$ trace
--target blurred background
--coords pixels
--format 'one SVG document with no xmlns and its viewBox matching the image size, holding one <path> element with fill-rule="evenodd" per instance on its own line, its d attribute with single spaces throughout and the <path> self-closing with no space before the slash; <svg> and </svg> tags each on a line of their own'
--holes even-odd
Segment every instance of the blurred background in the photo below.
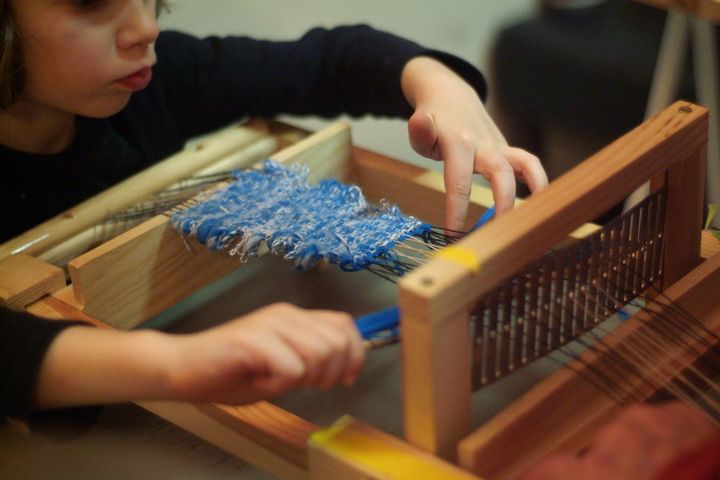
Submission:
<svg viewBox="0 0 720 480">
<path fill-rule="evenodd" d="M 442 2 L 427 0 L 370 0 L 360 1 L 338 0 L 334 1 L 320 0 L 293 1 L 289 0 L 214 0 L 200 2 L 196 0 L 172 0 L 172 12 L 160 18 L 164 27 L 182 30 L 199 35 L 224 34 L 241 34 L 260 38 L 285 40 L 296 38 L 315 26 L 331 27 L 343 24 L 365 23 L 410 39 L 426 46 L 451 52 L 486 71 L 490 47 L 501 26 L 532 16 L 536 9 L 537 0 L 450 0 Z M 417 161 L 418 157 L 408 146 L 405 122 L 398 120 L 364 118 L 352 121 L 354 142 L 358 145 L 408 161 Z M 312 119 L 291 119 L 296 123 L 318 129 L 325 122 Z M 422 166 L 431 167 L 435 162 L 420 160 Z"/>
<path fill-rule="evenodd" d="M 485 74 L 490 86 L 488 108 L 510 142 L 539 154 L 552 179 L 643 120 L 667 12 L 640 2 L 624 0 L 449 0 L 442 2 L 427 0 L 367 0 L 362 2 L 314 0 L 299 2 L 287 0 L 216 0 L 208 2 L 173 0 L 171 13 L 162 17 L 163 27 L 183 30 L 199 35 L 241 34 L 270 39 L 293 39 L 315 26 L 363 23 L 401 35 L 424 45 L 454 53 L 480 68 Z M 404 121 L 364 118 L 351 120 L 356 144 L 429 168 L 439 169 L 439 164 L 418 157 L 408 146 Z M 694 99 L 691 66 L 683 64 L 678 97 Z M 320 120 L 288 118 L 291 122 L 315 129 L 326 123 Z"/>
</svg>

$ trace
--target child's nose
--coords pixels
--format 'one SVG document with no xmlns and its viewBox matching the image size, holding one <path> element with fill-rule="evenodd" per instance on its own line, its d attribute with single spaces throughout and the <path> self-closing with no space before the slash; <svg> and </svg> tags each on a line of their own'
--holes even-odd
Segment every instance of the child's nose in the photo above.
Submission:
<svg viewBox="0 0 720 480">
<path fill-rule="evenodd" d="M 138 0 L 131 0 L 128 4 L 123 14 L 123 20 L 121 28 L 118 34 L 118 44 L 121 49 L 128 49 L 138 45 L 148 45 L 154 42 L 157 38 L 159 34 L 159 29 L 154 1 Z"/>
</svg>

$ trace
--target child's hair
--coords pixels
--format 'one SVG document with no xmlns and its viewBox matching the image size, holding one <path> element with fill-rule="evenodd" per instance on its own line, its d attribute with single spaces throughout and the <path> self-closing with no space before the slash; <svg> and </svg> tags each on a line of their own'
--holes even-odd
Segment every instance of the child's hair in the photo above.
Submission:
<svg viewBox="0 0 720 480">
<path fill-rule="evenodd" d="M 21 90 L 24 82 L 24 72 L 23 63 L 20 52 L 19 35 L 9 6 L 7 0 L 0 0 L 0 109 L 6 108 L 14 101 Z M 162 10 L 167 10 L 169 5 L 169 0 L 157 0 L 157 14 L 159 15 Z"/>
</svg>

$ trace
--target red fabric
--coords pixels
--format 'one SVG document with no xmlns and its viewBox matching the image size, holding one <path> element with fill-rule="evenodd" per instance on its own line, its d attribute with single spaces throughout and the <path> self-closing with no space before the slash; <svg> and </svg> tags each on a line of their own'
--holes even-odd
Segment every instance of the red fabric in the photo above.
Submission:
<svg viewBox="0 0 720 480">
<path fill-rule="evenodd" d="M 680 457 L 669 464 L 655 480 L 720 480 L 720 435 L 718 435 L 697 449 L 686 455 Z"/>
</svg>

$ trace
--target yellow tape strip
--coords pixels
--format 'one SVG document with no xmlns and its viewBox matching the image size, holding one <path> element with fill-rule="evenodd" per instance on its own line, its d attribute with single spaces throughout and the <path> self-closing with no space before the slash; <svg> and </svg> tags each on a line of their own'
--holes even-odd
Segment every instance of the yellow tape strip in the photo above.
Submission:
<svg viewBox="0 0 720 480">
<path fill-rule="evenodd" d="M 351 420 L 343 418 L 330 427 L 314 432 L 310 437 L 312 442 L 322 447 L 328 452 L 346 461 L 351 462 L 372 472 L 381 475 L 383 479 L 394 480 L 441 479 L 446 480 L 467 480 L 477 478 L 453 466 L 447 465 L 425 454 L 418 454 L 406 450 L 396 445 L 348 428 Z"/>
<path fill-rule="evenodd" d="M 477 273 L 480 269 L 480 261 L 474 251 L 455 245 L 450 245 L 440 250 L 436 255 L 438 257 L 463 266 L 471 270 L 472 272 Z"/>
</svg>

